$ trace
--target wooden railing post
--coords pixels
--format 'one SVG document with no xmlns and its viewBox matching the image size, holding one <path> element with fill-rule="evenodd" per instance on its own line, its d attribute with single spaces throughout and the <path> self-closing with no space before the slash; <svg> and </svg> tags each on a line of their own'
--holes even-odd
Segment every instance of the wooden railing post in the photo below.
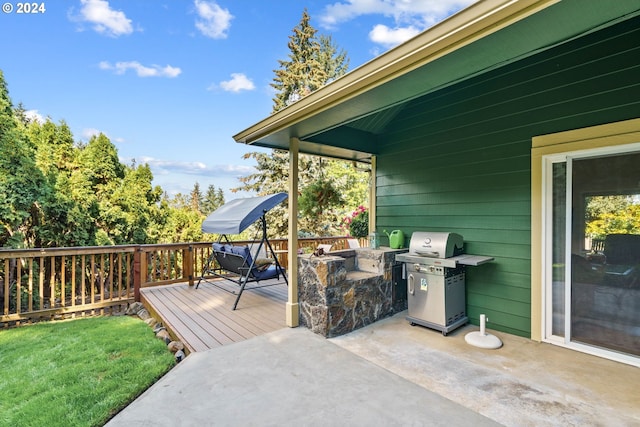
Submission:
<svg viewBox="0 0 640 427">
<path fill-rule="evenodd" d="M 183 266 L 183 277 L 187 279 L 189 286 L 194 286 L 194 255 L 193 246 L 189 244 L 189 247 L 182 250 Z"/>
<path fill-rule="evenodd" d="M 134 294 L 134 298 L 136 302 L 140 302 L 140 289 L 142 281 L 142 277 L 141 260 L 143 253 L 141 247 L 137 247 L 134 252 L 133 272 Z"/>
</svg>

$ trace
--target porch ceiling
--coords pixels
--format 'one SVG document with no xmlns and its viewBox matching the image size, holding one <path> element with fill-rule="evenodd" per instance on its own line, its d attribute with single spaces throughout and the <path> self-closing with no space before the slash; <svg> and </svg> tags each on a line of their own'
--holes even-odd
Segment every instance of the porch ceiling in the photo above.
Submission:
<svg viewBox="0 0 640 427">
<path fill-rule="evenodd" d="M 299 152 L 337 158 L 367 162 L 379 151 L 378 138 L 412 100 L 544 50 L 563 42 L 638 14 L 640 9 L 637 0 L 618 0 L 614 2 L 591 2 L 587 8 L 582 0 L 523 0 L 514 2 L 509 0 L 481 0 L 461 12 L 358 68 L 288 107 L 268 117 L 234 136 L 236 142 L 263 147 L 287 150 L 292 137 L 300 140 Z"/>
</svg>

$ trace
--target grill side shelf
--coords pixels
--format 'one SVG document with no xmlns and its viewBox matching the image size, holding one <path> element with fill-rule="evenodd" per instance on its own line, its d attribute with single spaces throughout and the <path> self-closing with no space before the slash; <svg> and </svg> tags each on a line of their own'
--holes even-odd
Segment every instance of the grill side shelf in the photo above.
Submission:
<svg viewBox="0 0 640 427">
<path fill-rule="evenodd" d="M 494 261 L 494 258 L 492 257 L 477 255 L 463 254 L 465 255 L 461 255 L 454 257 L 448 259 L 453 260 L 461 265 L 476 266 Z"/>
</svg>

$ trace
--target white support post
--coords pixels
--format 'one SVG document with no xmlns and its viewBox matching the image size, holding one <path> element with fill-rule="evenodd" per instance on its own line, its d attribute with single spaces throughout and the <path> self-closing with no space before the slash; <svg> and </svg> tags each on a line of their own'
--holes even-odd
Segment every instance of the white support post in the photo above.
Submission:
<svg viewBox="0 0 640 427">
<path fill-rule="evenodd" d="M 289 171 L 288 194 L 288 263 L 287 267 L 288 281 L 288 301 L 286 304 L 286 324 L 290 327 L 295 327 L 299 326 L 298 277 L 298 271 L 297 267 L 298 261 L 298 223 L 297 219 L 298 213 L 298 172 L 299 140 L 296 138 L 291 138 L 289 146 Z"/>
</svg>

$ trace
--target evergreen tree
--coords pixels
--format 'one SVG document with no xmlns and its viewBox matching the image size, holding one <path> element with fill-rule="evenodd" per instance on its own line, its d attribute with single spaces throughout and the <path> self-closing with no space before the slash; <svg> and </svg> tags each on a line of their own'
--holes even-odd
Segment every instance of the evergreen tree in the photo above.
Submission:
<svg viewBox="0 0 640 427">
<path fill-rule="evenodd" d="M 28 136 L 36 151 L 36 163 L 39 169 L 47 176 L 51 179 L 56 179 L 57 174 L 62 173 L 68 176 L 75 167 L 74 156 L 74 143 L 72 134 L 67 124 L 63 121 L 58 125 L 54 124 L 50 119 L 43 124 L 33 121 L 28 124 L 27 131 Z"/>
<path fill-rule="evenodd" d="M 321 55 L 321 45 L 315 36 L 317 31 L 309 23 L 310 18 L 305 8 L 300 23 L 293 30 L 293 35 L 289 36 L 288 46 L 290 51 L 287 60 L 279 60 L 280 69 L 274 70 L 276 76 L 271 86 L 277 91 L 274 100 L 273 112 L 276 112 L 323 86 L 329 78 L 325 70 L 325 66 L 320 63 Z"/>
<path fill-rule="evenodd" d="M 220 188 L 216 189 L 215 185 L 209 185 L 205 196 L 202 205 L 202 212 L 206 215 L 208 215 L 217 209 L 225 203 L 224 191 Z"/>
<path fill-rule="evenodd" d="M 104 134 L 93 136 L 87 144 L 74 142 L 72 133 L 64 120 L 57 125 L 49 119 L 44 123 L 28 119 L 23 105 L 13 109 L 3 75 L 0 70 L 0 247 L 32 247 L 91 246 L 95 245 L 195 241 L 202 240 L 201 224 L 203 215 L 191 209 L 186 198 L 178 194 L 173 202 L 164 197 L 162 188 L 152 186 L 153 177 L 149 165 L 125 165 L 120 162 L 116 148 Z M 194 200 L 202 205 L 202 196 L 196 186 Z M 221 189 L 217 199 L 225 203 Z"/>
<path fill-rule="evenodd" d="M 342 217 L 359 205 L 365 203 L 367 196 L 367 188 L 360 185 L 353 186 L 353 180 L 346 179 L 346 168 L 352 168 L 350 163 L 301 154 L 299 158 L 299 186 L 302 192 L 301 203 L 301 214 L 298 219 L 301 235 L 332 235 L 340 232 L 339 226 Z M 305 8 L 300 22 L 293 30 L 288 43 L 289 51 L 288 60 L 279 61 L 280 68 L 276 71 L 272 86 L 276 91 L 273 108 L 274 113 L 345 74 L 348 69 L 348 60 L 346 52 L 337 48 L 330 36 L 321 35 L 317 38 L 317 32 L 310 24 L 310 18 Z M 241 178 L 242 186 L 233 190 L 253 191 L 261 195 L 270 194 L 287 190 L 288 172 L 288 153 L 275 150 L 271 153 L 248 153 L 244 158 L 253 158 L 257 163 L 257 173 Z M 270 228 L 280 237 L 286 236 L 288 226 L 285 207 L 277 207 L 270 212 Z M 336 190 L 338 198 L 315 198 L 314 194 L 321 193 L 325 190 Z M 330 165 L 342 162 L 343 168 L 335 168 Z M 368 176 L 364 175 L 361 181 L 368 182 Z M 349 198 L 339 197 L 343 194 L 348 194 Z M 354 174 L 360 173 L 353 169 Z"/>
<path fill-rule="evenodd" d="M 37 222 L 40 215 L 41 201 L 48 190 L 45 179 L 36 166 L 35 154 L 22 127 L 18 126 L 19 120 L 14 116 L 11 101 L 2 71 L 0 71 L 0 227 L 0 246 L 13 247 L 30 247 L 33 243 L 32 225 Z"/>
<path fill-rule="evenodd" d="M 332 37 L 328 35 L 319 35 L 319 44 L 320 48 L 318 54 L 318 62 L 323 68 L 326 79 L 324 84 L 330 83 L 341 76 L 345 74 L 348 70 L 349 59 L 348 59 L 346 51 L 339 49 L 337 45 L 333 42 Z"/>
<path fill-rule="evenodd" d="M 203 213 L 203 202 L 204 198 L 202 193 L 198 182 L 196 182 L 190 194 L 189 198 L 189 202 L 192 210 L 197 211 L 195 212 Z"/>
</svg>

